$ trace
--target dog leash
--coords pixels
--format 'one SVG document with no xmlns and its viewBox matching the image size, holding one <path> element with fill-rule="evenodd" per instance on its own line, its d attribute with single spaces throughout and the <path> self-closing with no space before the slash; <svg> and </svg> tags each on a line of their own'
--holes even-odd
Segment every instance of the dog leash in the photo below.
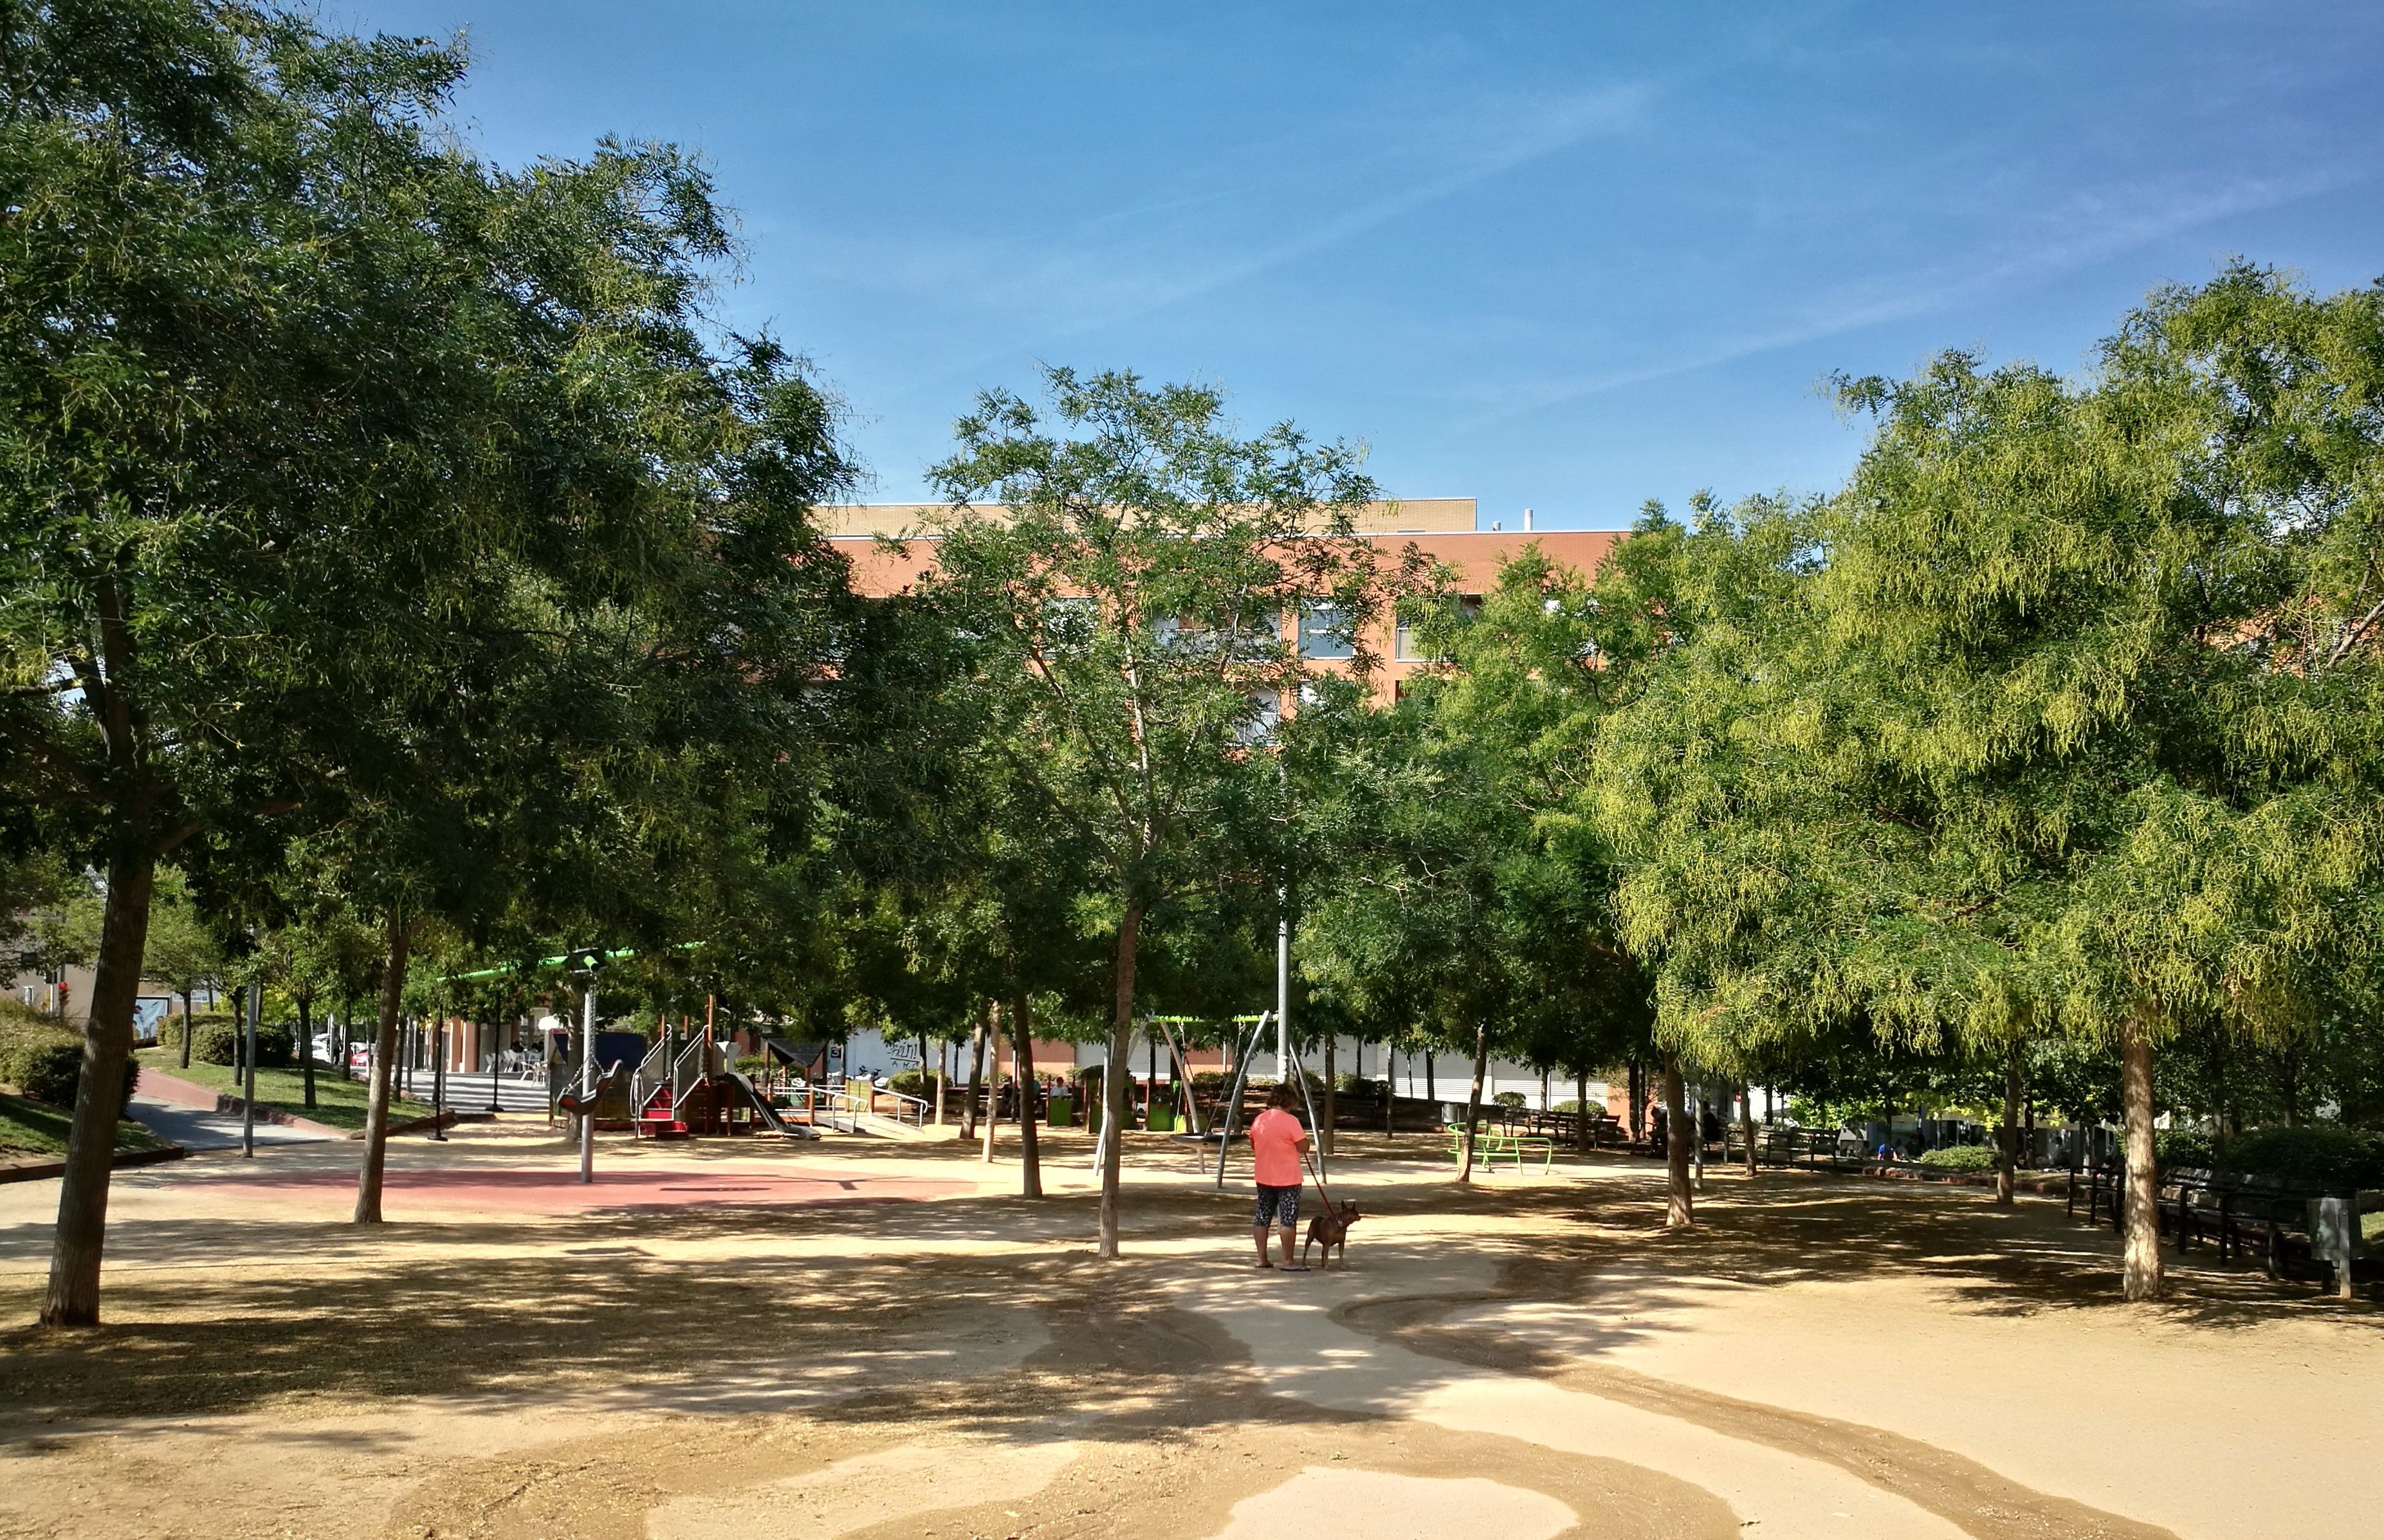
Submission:
<svg viewBox="0 0 2384 1540">
<path fill-rule="evenodd" d="M 1328 1212 L 1332 1213 L 1337 1223 L 1339 1218 L 1339 1207 L 1330 1195 L 1329 1187 L 1324 1178 L 1322 1161 L 1311 1149 L 1302 1151 L 1303 1161 L 1316 1181 L 1322 1199 L 1326 1203 Z"/>
</svg>

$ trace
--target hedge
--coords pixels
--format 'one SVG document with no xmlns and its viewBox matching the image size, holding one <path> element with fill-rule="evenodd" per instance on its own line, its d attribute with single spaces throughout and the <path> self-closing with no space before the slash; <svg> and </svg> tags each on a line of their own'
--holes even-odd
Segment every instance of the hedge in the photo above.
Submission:
<svg viewBox="0 0 2384 1540">
<path fill-rule="evenodd" d="M 2219 1158 L 2227 1170 L 2298 1181 L 2352 1186 L 2363 1188 L 2384 1187 L 2384 1136 L 2334 1124 L 2309 1124 L 2297 1127 L 2269 1127 L 2231 1139 Z"/>
<path fill-rule="evenodd" d="M 2155 1136 L 2158 1160 L 2162 1166 L 2224 1170 L 2282 1179 L 2384 1188 L 2384 1135 L 2324 1124 L 2264 1128 L 2236 1137 L 2223 1145 L 2199 1130 L 2163 1130 Z"/>
<path fill-rule="evenodd" d="M 1981 1173 L 1995 1170 L 1997 1154 L 1993 1147 L 1984 1145 L 1956 1145 L 1926 1151 L 1919 1156 L 1917 1163 L 1927 1169 L 1966 1173 Z"/>
<path fill-rule="evenodd" d="M 74 1103 L 81 1065 L 82 1044 L 81 1035 L 49 1018 L 18 1008 L 0 1013 L 0 1080 L 13 1084 L 29 1099 L 68 1109 Z M 138 1065 L 128 1057 L 125 1073 L 121 1105 L 130 1101 L 138 1074 Z"/>
</svg>

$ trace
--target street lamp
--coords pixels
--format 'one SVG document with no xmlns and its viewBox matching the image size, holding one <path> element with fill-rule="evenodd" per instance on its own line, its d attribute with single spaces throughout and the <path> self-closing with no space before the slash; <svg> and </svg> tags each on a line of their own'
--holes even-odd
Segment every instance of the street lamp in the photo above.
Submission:
<svg viewBox="0 0 2384 1540">
<path fill-rule="evenodd" d="M 594 1099 L 597 1077 L 593 1036 L 596 1019 L 596 975 L 604 960 L 601 949 L 585 949 L 571 952 L 565 962 L 567 973 L 583 980 L 583 1021 L 581 1036 L 581 1086 L 580 1183 L 592 1184 Z"/>
<path fill-rule="evenodd" d="M 253 978 L 247 987 L 243 1049 L 242 1122 L 242 1136 L 243 1159 L 253 1158 L 255 1153 L 255 1072 L 259 1013 L 261 1010 L 261 982 Z"/>
<path fill-rule="evenodd" d="M 447 1016 L 446 1002 L 443 999 L 434 1002 L 438 1014 L 433 1036 L 435 1060 L 433 1074 L 434 1080 L 433 1119 L 430 1138 L 437 1142 L 446 1142 L 441 1123 L 444 1111 L 443 1099 L 446 1050 Z"/>
</svg>

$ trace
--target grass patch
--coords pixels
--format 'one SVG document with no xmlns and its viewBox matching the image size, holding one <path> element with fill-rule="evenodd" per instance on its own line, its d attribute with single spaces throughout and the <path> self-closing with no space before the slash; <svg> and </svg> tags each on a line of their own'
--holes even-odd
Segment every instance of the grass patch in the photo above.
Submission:
<svg viewBox="0 0 2384 1540">
<path fill-rule="evenodd" d="M 66 1150 L 72 1115 L 70 1110 L 0 1090 L 0 1157 L 43 1156 L 60 1157 Z M 119 1151 L 156 1148 L 163 1143 L 136 1123 L 126 1120 L 118 1124 L 116 1144 Z"/>
<path fill-rule="evenodd" d="M 317 1102 L 311 1109 L 305 1105 L 302 1072 L 295 1068 L 259 1068 L 256 1074 L 257 1104 L 262 1108 L 272 1108 L 346 1131 L 365 1126 L 368 1087 L 319 1066 L 316 1074 Z M 139 1051 L 136 1058 L 143 1066 L 232 1096 L 242 1094 L 237 1073 L 230 1067 L 193 1062 L 186 1068 L 179 1064 L 179 1043 L 174 1047 Z M 392 1122 L 430 1114 L 428 1104 L 393 1097 L 390 1107 Z"/>
</svg>

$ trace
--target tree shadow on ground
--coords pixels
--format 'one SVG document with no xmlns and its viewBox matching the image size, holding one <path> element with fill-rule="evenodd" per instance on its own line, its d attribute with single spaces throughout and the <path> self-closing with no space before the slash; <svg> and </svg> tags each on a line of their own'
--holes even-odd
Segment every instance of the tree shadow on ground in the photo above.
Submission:
<svg viewBox="0 0 2384 1540">
<path fill-rule="evenodd" d="M 1248 1373 L 1247 1351 L 1167 1292 L 1193 1269 L 1236 1287 L 1248 1271 L 1246 1192 L 1130 1192 L 1123 1261 L 1092 1261 L 1093 1198 L 966 1198 L 848 1206 L 717 1206 L 390 1226 L 135 1220 L 112 1235 L 106 1326 L 82 1334 L 0 1331 L 0 1438 L 61 1421 L 225 1414 L 293 1397 L 346 1402 L 428 1396 L 494 1401 L 557 1395 L 651 1410 L 804 1410 L 822 1417 L 918 1416 L 964 1402 L 987 1418 L 1185 1417 Z M 1358 1233 L 1355 1271 L 1312 1277 L 1328 1307 L 1382 1292 L 1367 1273 L 1396 1256 L 1413 1270 L 1470 1269 L 1496 1286 L 1375 1301 L 1376 1325 L 1422 1326 L 1472 1300 L 1531 1299 L 1586 1307 L 1575 1351 L 1624 1345 L 1646 1329 L 1631 1319 L 1680 1302 L 1690 1288 L 1775 1288 L 1805 1282 L 1926 1281 L 1981 1314 L 2119 1308 L 2113 1238 L 2040 1202 L 1998 1211 L 1978 1194 L 1771 1174 L 1715 1184 L 1692 1233 L 1665 1235 L 1645 1183 L 1388 1188 L 1368 1195 L 1371 1213 L 1425 1221 L 1426 1235 Z M 2162 1317 L 2226 1329 L 2320 1315 L 2373 1329 L 2384 1311 L 2313 1298 L 2309 1287 L 2197 1262 L 2176 1269 Z M 1207 1236 L 1216 1250 L 1186 1257 L 1133 1248 Z M 997 1371 L 1010 1376 L 1000 1397 L 964 1387 Z M 1500 1364 L 1516 1372 L 1553 1372 L 1554 1357 Z"/>
</svg>

